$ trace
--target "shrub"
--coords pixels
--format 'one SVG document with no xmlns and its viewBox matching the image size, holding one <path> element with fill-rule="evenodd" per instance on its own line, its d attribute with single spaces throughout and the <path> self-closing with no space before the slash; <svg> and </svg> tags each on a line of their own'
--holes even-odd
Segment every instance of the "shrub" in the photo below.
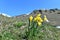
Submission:
<svg viewBox="0 0 60 40">
<path fill-rule="evenodd" d="M 14 26 L 20 28 L 22 26 L 26 24 L 27 23 L 22 22 L 18 22 L 14 24 Z"/>
<path fill-rule="evenodd" d="M 60 12 L 56 13 L 59 14 L 60 14 Z"/>
</svg>

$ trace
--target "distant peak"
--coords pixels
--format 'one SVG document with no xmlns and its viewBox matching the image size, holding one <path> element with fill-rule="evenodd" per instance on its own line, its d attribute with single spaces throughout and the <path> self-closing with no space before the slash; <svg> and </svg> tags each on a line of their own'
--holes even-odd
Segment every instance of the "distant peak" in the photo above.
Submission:
<svg viewBox="0 0 60 40">
<path fill-rule="evenodd" d="M 12 17 L 9 15 L 4 13 L 0 13 L 2 15 L 8 17 Z"/>
</svg>

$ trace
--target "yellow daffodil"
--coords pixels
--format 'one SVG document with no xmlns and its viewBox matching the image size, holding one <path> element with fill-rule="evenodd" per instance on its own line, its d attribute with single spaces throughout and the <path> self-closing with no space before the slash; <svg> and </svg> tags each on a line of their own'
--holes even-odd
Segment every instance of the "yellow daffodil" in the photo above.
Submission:
<svg viewBox="0 0 60 40">
<path fill-rule="evenodd" d="M 31 15 L 29 18 L 30 22 L 34 19 L 33 18 Z"/>
<path fill-rule="evenodd" d="M 40 17 L 37 16 L 36 19 L 39 20 L 40 20 Z"/>
<path fill-rule="evenodd" d="M 39 22 L 43 22 L 43 20 L 41 19 L 39 20 L 37 21 Z"/>
<path fill-rule="evenodd" d="M 42 15 L 40 13 L 36 16 L 40 17 Z"/>
<path fill-rule="evenodd" d="M 38 18 L 34 18 L 34 21 L 38 20 L 36 19 Z"/>
<path fill-rule="evenodd" d="M 38 22 L 38 26 L 41 26 L 43 24 L 40 22 Z"/>
<path fill-rule="evenodd" d="M 41 17 L 37 17 L 37 22 L 43 22 L 42 18 Z"/>
<path fill-rule="evenodd" d="M 44 17 L 44 21 L 48 20 L 45 14 Z"/>
</svg>

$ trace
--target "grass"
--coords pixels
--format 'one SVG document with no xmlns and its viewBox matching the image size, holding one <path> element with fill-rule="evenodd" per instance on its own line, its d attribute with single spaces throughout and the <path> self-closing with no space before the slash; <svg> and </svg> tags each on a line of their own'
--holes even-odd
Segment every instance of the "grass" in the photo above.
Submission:
<svg viewBox="0 0 60 40">
<path fill-rule="evenodd" d="M 33 30 L 32 28 L 31 30 L 27 32 L 28 27 L 27 27 L 22 30 L 19 28 L 14 27 L 12 26 L 8 26 L 8 28 L 3 27 L 5 28 L 2 27 L 2 29 L 0 29 L 0 40 L 24 40 L 22 39 L 31 40 L 60 40 L 60 29 L 58 29 L 50 25 L 46 24 L 42 26 L 37 28 L 37 32 L 36 30 L 33 34 L 33 31 L 36 29 Z M 28 33 L 30 35 L 25 34 Z"/>
<path fill-rule="evenodd" d="M 28 26 L 23 29 L 20 29 L 20 27 L 23 25 L 25 26 L 25 23 L 24 22 L 17 22 L 16 27 L 13 24 L 10 24 L 9 22 L 4 20 L 4 22 L 3 23 L 4 25 L 0 26 L 0 40 L 60 40 L 60 29 L 55 28 L 55 27 L 47 23 L 44 23 L 44 25 L 41 26 L 37 26 L 36 24 L 33 23 L 32 25 Z M 15 21 L 13 22 L 13 20 L 10 20 L 10 17 L 9 20 L 10 22 L 15 24 Z M 29 25 L 28 23 L 26 23 L 27 25 Z M 3 21 L 1 17 L 1 20 Z M 36 27 L 38 27 L 36 28 Z M 6 19 L 7 20 L 7 19 Z M 7 25 L 6 24 L 7 24 Z M 9 24 L 10 24 L 10 25 Z M 5 26 L 6 25 L 6 26 Z M 18 27 L 19 26 L 19 27 Z"/>
</svg>

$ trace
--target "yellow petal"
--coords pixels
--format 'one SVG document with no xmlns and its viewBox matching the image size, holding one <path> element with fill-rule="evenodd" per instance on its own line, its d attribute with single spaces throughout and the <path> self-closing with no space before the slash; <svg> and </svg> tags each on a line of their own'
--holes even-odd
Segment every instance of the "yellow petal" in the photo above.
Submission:
<svg viewBox="0 0 60 40">
<path fill-rule="evenodd" d="M 38 20 L 36 19 L 38 18 L 34 18 L 34 21 Z"/>
<path fill-rule="evenodd" d="M 29 20 L 32 21 L 33 19 L 32 15 L 31 17 L 30 15 Z"/>
<path fill-rule="evenodd" d="M 43 24 L 40 22 L 38 22 L 38 26 L 41 26 Z"/>
<path fill-rule="evenodd" d="M 44 22 L 42 21 L 44 20 L 40 19 L 41 22 Z"/>
<path fill-rule="evenodd" d="M 48 20 L 45 14 L 44 17 L 44 21 Z"/>
<path fill-rule="evenodd" d="M 42 18 L 41 17 L 37 17 L 37 21 L 42 22 L 43 22 Z"/>
<path fill-rule="evenodd" d="M 36 16 L 40 17 L 42 15 L 40 13 Z"/>
</svg>

